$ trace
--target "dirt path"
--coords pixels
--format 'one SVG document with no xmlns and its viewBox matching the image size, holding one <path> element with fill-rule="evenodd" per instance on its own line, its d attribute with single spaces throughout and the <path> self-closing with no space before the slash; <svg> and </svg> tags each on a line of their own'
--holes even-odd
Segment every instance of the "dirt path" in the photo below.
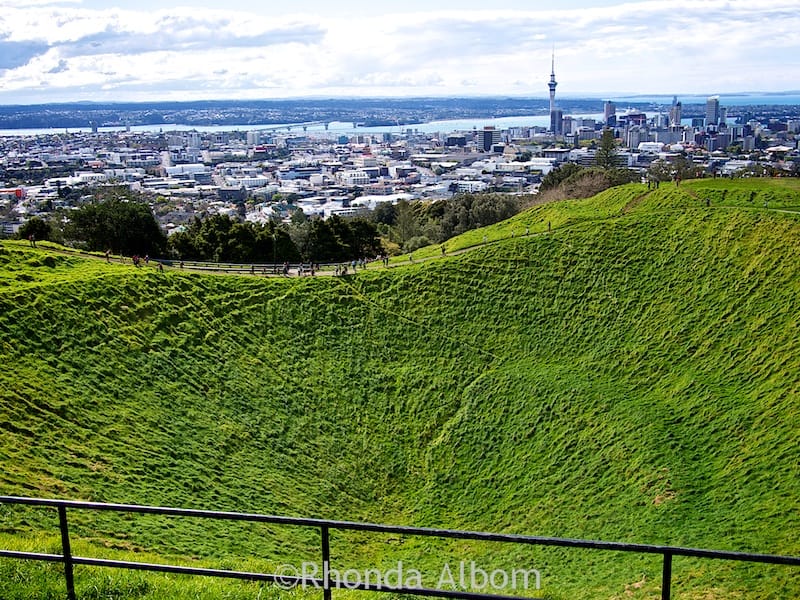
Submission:
<svg viewBox="0 0 800 600">
<path fill-rule="evenodd" d="M 291 266 L 289 274 L 275 272 L 275 267 L 272 263 L 246 264 L 218 263 L 199 261 L 187 261 L 179 262 L 163 259 L 152 259 L 146 264 L 142 259 L 138 268 L 143 269 L 165 270 L 198 273 L 224 274 L 241 276 L 293 278 L 298 277 L 298 265 Z M 413 259 L 413 253 L 406 255 L 405 260 L 397 260 L 385 267 L 378 260 L 367 264 L 366 268 L 357 268 L 354 274 L 365 271 L 390 270 L 396 267 L 429 262 L 459 255 L 500 242 L 515 238 L 511 236 L 488 241 L 475 245 L 450 251 L 443 255 L 436 254 L 417 259 Z M 37 248 L 65 256 L 73 256 L 106 262 L 112 264 L 133 266 L 132 258 L 119 255 L 105 256 L 77 250 L 72 250 L 41 244 Z M 348 263 L 331 263 L 323 265 L 313 276 L 336 277 L 336 264 L 347 265 L 349 277 L 353 275 L 352 266 Z M 629 201 L 621 210 L 621 214 L 626 214 L 632 211 L 643 201 L 652 194 L 654 190 L 648 190 Z M 754 207 L 750 210 L 760 210 L 783 213 L 800 214 L 799 210 Z M 550 234 L 550 230 L 516 237 L 523 238 L 538 237 Z M 746 209 L 750 207 L 724 206 L 716 206 L 711 208 L 730 209 Z M 693 190 L 686 189 L 687 193 L 699 201 L 700 199 Z M 311 276 L 310 271 L 305 268 L 303 277 Z"/>
<path fill-rule="evenodd" d="M 627 203 L 623 208 L 621 212 L 622 214 L 626 214 L 630 212 L 636 208 L 643 200 L 651 195 L 654 190 L 650 190 L 645 193 L 639 195 L 634 198 Z"/>
</svg>

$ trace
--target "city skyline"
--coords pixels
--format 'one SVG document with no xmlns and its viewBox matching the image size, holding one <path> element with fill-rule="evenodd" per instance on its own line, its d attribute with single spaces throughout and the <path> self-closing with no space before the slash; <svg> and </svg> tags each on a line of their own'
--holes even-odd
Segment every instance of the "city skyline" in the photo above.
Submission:
<svg viewBox="0 0 800 600">
<path fill-rule="evenodd" d="M 195 1 L 190 9 L 171 2 L 115 2 L 113 8 L 99 1 L 9 0 L 0 20 L 0 105 L 79 101 L 134 101 L 371 96 L 472 96 L 495 95 L 547 97 L 554 48 L 559 97 L 649 95 L 723 95 L 746 91 L 783 92 L 800 88 L 800 41 L 795 34 L 800 24 L 795 2 L 787 0 L 693 2 L 688 0 L 573 0 L 556 10 L 535 8 L 546 3 L 509 0 L 490 10 L 476 0 L 437 5 L 434 11 L 420 0 L 410 0 L 384 14 L 376 4 L 353 0 L 331 3 L 303 0 L 284 8 L 243 0 L 233 9 L 221 9 L 208 0 Z"/>
</svg>

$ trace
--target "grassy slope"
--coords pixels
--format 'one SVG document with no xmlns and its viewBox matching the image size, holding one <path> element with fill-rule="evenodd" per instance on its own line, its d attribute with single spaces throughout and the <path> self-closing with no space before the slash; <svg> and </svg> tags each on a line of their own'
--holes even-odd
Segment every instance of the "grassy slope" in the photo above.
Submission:
<svg viewBox="0 0 800 600">
<path fill-rule="evenodd" d="M 6 366 L 0 374 L 0 488 L 5 493 L 254 511 L 800 554 L 800 453 L 798 449 L 798 268 L 792 258 L 800 248 L 800 227 L 793 215 L 761 210 L 720 210 L 720 183 L 699 181 L 647 193 L 643 186 L 627 186 L 584 201 L 538 207 L 491 231 L 555 229 L 552 234 L 510 239 L 448 259 L 345 279 L 272 280 L 147 272 L 5 244 L 0 259 L 0 358 Z M 75 530 L 100 545 L 212 559 L 236 553 L 275 560 L 313 555 L 316 542 L 313 533 L 254 535 L 230 526 L 206 525 L 219 538 L 199 541 L 190 524 L 143 519 L 115 522 L 76 515 Z M 437 556 L 470 554 L 490 564 L 527 559 L 542 570 L 547 592 L 555 597 L 626 597 L 624 585 L 646 576 L 641 598 L 657 589 L 658 560 L 537 550 L 533 553 L 458 545 L 439 548 Z M 794 571 L 676 560 L 676 597 L 782 598 L 800 595 L 800 582 Z M 396 559 L 402 553 L 369 545 L 344 548 L 337 550 L 354 562 Z M 10 529 L 52 526 L 40 513 L 5 509 Z M 761 183 L 755 189 L 788 207 L 797 205 L 797 188 Z M 750 204 L 750 182 L 726 182 L 725 204 Z M 424 544 L 410 540 L 404 548 L 422 562 L 434 563 Z"/>
</svg>

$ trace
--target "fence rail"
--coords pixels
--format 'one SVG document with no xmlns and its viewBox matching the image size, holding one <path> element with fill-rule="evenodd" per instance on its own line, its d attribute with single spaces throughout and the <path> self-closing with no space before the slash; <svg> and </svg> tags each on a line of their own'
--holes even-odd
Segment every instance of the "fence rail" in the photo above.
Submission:
<svg viewBox="0 0 800 600">
<path fill-rule="evenodd" d="M 677 556 L 794 566 L 800 568 L 800 557 L 727 551 L 671 546 L 601 541 L 405 526 L 232 512 L 38 498 L 0 496 L 0 504 L 23 505 L 55 508 L 58 513 L 62 547 L 62 554 L 53 554 L 15 551 L 0 549 L 0 557 L 6 558 L 63 563 L 68 600 L 77 600 L 74 585 L 73 566 L 80 565 L 217 577 L 293 585 L 310 585 L 323 591 L 324 600 L 331 600 L 332 589 L 343 588 L 465 600 L 520 600 L 520 597 L 423 587 L 396 587 L 359 582 L 343 582 L 330 577 L 331 568 L 324 568 L 322 578 L 269 573 L 261 573 L 82 557 L 72 555 L 67 510 L 103 511 L 267 523 L 279 525 L 318 528 L 321 536 L 320 556 L 325 567 L 331 565 L 330 530 L 357 531 L 452 539 L 627 552 L 642 554 L 658 554 L 663 557 L 662 570 L 661 600 L 670 600 L 671 593 L 672 557 Z"/>
</svg>

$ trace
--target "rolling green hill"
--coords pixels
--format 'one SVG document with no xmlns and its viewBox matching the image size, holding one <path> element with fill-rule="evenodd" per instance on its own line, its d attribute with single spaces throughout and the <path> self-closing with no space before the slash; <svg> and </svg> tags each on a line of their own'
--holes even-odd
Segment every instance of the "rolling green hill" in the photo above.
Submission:
<svg viewBox="0 0 800 600">
<path fill-rule="evenodd" d="M 340 278 L 295 279 L 217 276 L 116 265 L 8 241 L 0 253 L 0 493 L 322 517 L 799 555 L 800 518 L 800 337 L 800 234 L 798 181 L 699 181 L 649 191 L 642 185 L 622 186 L 590 199 L 538 206 L 506 222 L 450 240 L 448 251 L 480 246 L 455 256 Z M 418 540 L 390 540 L 387 546 L 356 536 L 334 541 L 336 555 L 353 564 L 387 563 L 401 558 L 437 571 L 443 556 L 476 558 L 489 565 L 534 564 L 542 573 L 544 594 L 552 598 L 650 598 L 657 593 L 661 566 L 657 557 L 444 543 L 432 549 Z M 73 518 L 81 552 L 102 555 L 168 556 L 237 568 L 249 560 L 276 564 L 315 552 L 314 533 L 162 519 L 80 515 Z M 794 569 L 675 559 L 675 598 L 786 598 L 800 596 L 800 574 Z M 78 587 L 84 598 L 255 597 L 254 587 L 78 568 Z M 51 513 L 1 507 L 0 546 L 57 550 L 58 540 Z M 0 597 L 63 597 L 58 567 L 1 561 Z M 415 259 L 439 253 L 438 247 L 415 252 Z"/>
</svg>

